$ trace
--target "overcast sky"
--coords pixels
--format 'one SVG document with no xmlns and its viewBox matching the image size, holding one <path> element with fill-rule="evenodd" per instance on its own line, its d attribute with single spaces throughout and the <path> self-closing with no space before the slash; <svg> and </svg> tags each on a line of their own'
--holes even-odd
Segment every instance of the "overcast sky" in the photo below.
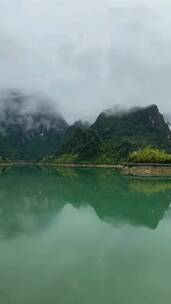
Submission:
<svg viewBox="0 0 171 304">
<path fill-rule="evenodd" d="M 23 89 L 31 93 L 36 92 L 41 92 L 50 96 L 56 106 L 70 122 L 79 118 L 86 119 L 93 119 L 102 110 L 117 104 L 122 104 L 127 106 L 157 104 L 163 112 L 171 112 L 171 20 L 170 16 L 171 8 L 171 1 L 161 0 L 124 0 L 28 0 L 0 0 L 0 89 L 11 88 Z"/>
</svg>

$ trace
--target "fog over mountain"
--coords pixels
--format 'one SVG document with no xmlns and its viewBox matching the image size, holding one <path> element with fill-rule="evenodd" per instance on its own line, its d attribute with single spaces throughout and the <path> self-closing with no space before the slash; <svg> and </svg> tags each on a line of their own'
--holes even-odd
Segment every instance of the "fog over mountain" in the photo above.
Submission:
<svg viewBox="0 0 171 304">
<path fill-rule="evenodd" d="M 0 91 L 8 89 L 15 89 L 20 90 L 29 95 L 36 94 L 38 96 L 44 94 L 47 101 L 71 123 L 79 118 L 93 121 L 102 110 L 112 107 L 116 104 L 122 105 L 128 108 L 135 106 L 145 106 L 151 104 L 157 104 L 163 113 L 171 113 L 171 88 L 170 84 L 171 72 L 171 28 L 170 17 L 171 1 L 151 0 L 121 0 L 117 1 L 109 0 L 95 0 L 91 1 L 75 0 L 15 0 L 11 1 L 0 0 Z M 42 98 L 35 98 L 33 103 L 29 99 L 26 106 L 35 108 L 42 103 Z"/>
</svg>

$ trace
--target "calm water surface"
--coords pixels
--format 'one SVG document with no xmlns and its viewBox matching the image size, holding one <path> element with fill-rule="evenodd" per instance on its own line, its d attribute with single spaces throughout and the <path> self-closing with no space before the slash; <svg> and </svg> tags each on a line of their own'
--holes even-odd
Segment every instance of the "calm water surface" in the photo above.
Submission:
<svg viewBox="0 0 171 304">
<path fill-rule="evenodd" d="M 111 170 L 95 169 L 68 170 L 68 169 L 51 171 L 38 169 L 21 167 L 1 172 L 0 178 L 0 304 L 123 304 L 171 304 L 171 213 L 170 209 L 171 197 L 171 180 L 140 180 L 123 177 Z"/>
</svg>

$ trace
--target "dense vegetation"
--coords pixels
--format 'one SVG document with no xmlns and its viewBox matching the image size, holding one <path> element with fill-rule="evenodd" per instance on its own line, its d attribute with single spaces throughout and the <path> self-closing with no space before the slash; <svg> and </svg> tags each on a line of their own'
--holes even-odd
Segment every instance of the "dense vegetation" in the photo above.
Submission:
<svg viewBox="0 0 171 304">
<path fill-rule="evenodd" d="M 147 148 L 133 152 L 129 154 L 129 162 L 136 163 L 164 163 L 162 164 L 170 163 L 171 165 L 171 153 L 167 153 L 163 150 L 156 149 L 152 148 Z"/>
<path fill-rule="evenodd" d="M 129 141 L 124 139 L 122 143 L 110 143 L 102 141 L 102 140 L 95 131 L 91 129 L 85 130 L 80 129 L 76 129 L 72 136 L 67 139 L 62 146 L 59 152 L 44 159 L 45 162 L 60 163 L 67 164 L 79 163 L 90 164 L 88 163 L 95 164 L 114 164 L 119 163 L 127 159 L 129 151 L 133 151 L 136 149 L 136 145 Z"/>
<path fill-rule="evenodd" d="M 114 164 L 127 161 L 128 159 L 129 153 L 142 149 L 150 145 L 150 147 L 163 149 L 168 151 L 171 150 L 171 134 L 167 124 L 165 122 L 163 117 L 158 110 L 158 109 L 155 105 L 147 108 L 134 110 L 134 111 L 117 116 L 112 113 L 110 114 L 105 112 L 100 115 L 92 126 L 86 129 L 81 127 L 73 126 L 69 128 L 68 133 L 60 150 L 55 154 L 50 156 L 46 161 L 57 163 L 79 163 Z"/>
</svg>

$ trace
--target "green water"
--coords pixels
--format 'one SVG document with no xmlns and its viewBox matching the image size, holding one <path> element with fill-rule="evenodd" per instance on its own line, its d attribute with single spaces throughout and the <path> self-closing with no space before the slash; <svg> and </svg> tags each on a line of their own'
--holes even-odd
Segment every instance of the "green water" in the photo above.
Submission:
<svg viewBox="0 0 171 304">
<path fill-rule="evenodd" d="M 0 174 L 0 304 L 133 304 L 171 304 L 171 212 L 169 206 L 171 202 L 171 180 L 145 180 L 131 179 L 121 176 L 113 170 L 91 169 L 68 170 L 45 170 L 23 167 L 4 171 Z"/>
</svg>

